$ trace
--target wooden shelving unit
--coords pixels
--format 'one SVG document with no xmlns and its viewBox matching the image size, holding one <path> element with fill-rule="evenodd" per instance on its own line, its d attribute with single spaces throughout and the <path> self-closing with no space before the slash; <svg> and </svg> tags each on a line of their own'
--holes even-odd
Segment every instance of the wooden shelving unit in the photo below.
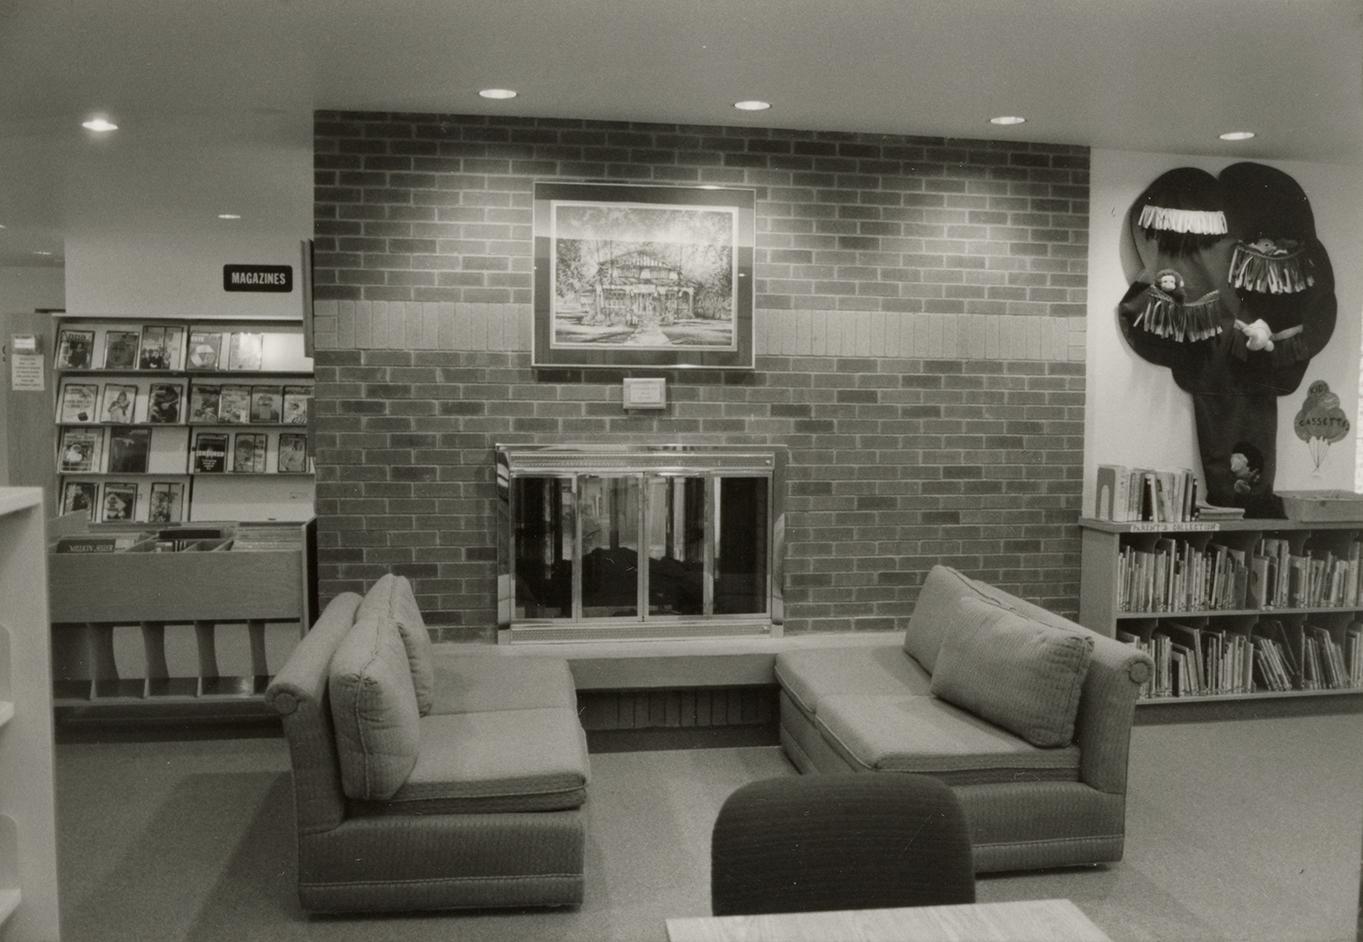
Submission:
<svg viewBox="0 0 1363 942">
<path fill-rule="evenodd" d="M 1081 532 L 1081 590 L 1079 622 L 1111 638 L 1131 634 L 1148 640 L 1164 623 L 1172 622 L 1252 637 L 1262 618 L 1280 621 L 1294 636 L 1299 626 L 1320 626 L 1337 630 L 1363 619 L 1363 592 L 1356 592 L 1342 604 L 1257 607 L 1253 605 L 1186 609 L 1149 606 L 1135 610 L 1122 604 L 1121 556 L 1125 549 L 1152 551 L 1157 541 L 1170 540 L 1202 550 L 1214 542 L 1249 552 L 1266 536 L 1285 540 L 1298 555 L 1332 552 L 1347 559 L 1349 545 L 1363 537 L 1363 523 L 1338 521 L 1240 520 L 1174 523 L 1122 523 L 1086 518 L 1079 521 Z M 1150 696 L 1138 701 L 1138 705 L 1180 705 L 1246 702 L 1262 703 L 1337 697 L 1361 697 L 1363 687 L 1304 688 L 1300 672 L 1293 679 L 1294 690 L 1267 690 L 1254 670 L 1255 690 L 1178 696 Z M 1296 651 L 1299 664 L 1303 652 Z"/>
<path fill-rule="evenodd" d="M 0 936 L 13 942 L 53 942 L 60 938 L 56 849 L 51 671 L 43 495 L 40 488 L 0 488 L 0 928 Z"/>
<path fill-rule="evenodd" d="M 308 412 L 286 411 L 286 405 L 311 398 L 313 367 L 300 321 L 216 321 L 158 318 L 141 320 L 63 316 L 57 320 L 53 414 L 57 429 L 55 463 L 59 475 L 56 514 L 89 506 L 92 522 L 122 521 L 164 523 L 233 519 L 302 521 L 312 516 L 315 491 Z M 225 388 L 245 393 L 248 411 L 242 415 L 215 405 L 212 416 L 196 410 L 201 391 L 218 390 L 221 404 Z M 164 368 L 143 368 L 140 356 L 151 332 L 170 330 L 175 338 Z M 221 458 L 215 470 L 205 470 L 196 459 L 200 445 L 216 435 L 222 442 Z M 232 359 L 240 338 L 254 338 L 258 357 L 240 361 Z M 153 507 L 153 492 L 172 497 L 170 519 Z M 115 456 L 130 451 L 147 456 L 124 471 Z M 273 409 L 255 410 L 257 393 L 277 397 Z M 195 352 L 204 338 L 213 338 L 213 362 Z M 91 459 L 76 460 L 83 446 L 97 452 Z M 109 409 L 123 390 L 128 404 Z M 136 338 L 135 359 L 128 365 L 129 346 Z M 169 390 L 179 391 L 174 396 L 159 398 Z M 82 341 L 73 351 L 72 338 Z"/>
<path fill-rule="evenodd" d="M 59 708 L 259 702 L 268 681 L 315 617 L 315 522 L 266 524 L 230 523 L 193 525 L 221 534 L 180 551 L 157 551 L 172 531 L 91 525 L 77 513 L 58 519 L 50 550 L 62 538 L 122 536 L 124 544 L 117 552 L 83 553 L 50 552 L 55 703 Z"/>
</svg>

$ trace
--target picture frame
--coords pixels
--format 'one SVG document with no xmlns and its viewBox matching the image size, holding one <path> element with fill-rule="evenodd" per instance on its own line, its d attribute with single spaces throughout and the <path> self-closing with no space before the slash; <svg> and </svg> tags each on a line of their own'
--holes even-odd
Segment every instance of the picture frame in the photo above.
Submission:
<svg viewBox="0 0 1363 942">
<path fill-rule="evenodd" d="M 754 365 L 753 270 L 756 193 L 753 189 L 541 181 L 534 183 L 534 309 L 531 364 L 536 367 L 681 368 L 752 369 Z"/>
</svg>

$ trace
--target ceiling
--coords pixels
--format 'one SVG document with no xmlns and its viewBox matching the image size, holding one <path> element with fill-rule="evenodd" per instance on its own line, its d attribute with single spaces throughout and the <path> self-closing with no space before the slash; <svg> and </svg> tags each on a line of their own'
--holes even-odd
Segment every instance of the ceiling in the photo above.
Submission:
<svg viewBox="0 0 1363 942">
<path fill-rule="evenodd" d="M 89 211 L 88 182 L 114 147 L 78 127 L 92 112 L 106 113 L 121 126 L 114 136 L 126 150 L 141 142 L 150 180 L 191 141 L 202 179 L 233 180 L 233 145 L 307 142 L 313 108 L 555 116 L 713 125 L 727 124 L 1071 143 L 1126 150 L 1352 163 L 1363 161 L 1363 4 L 1353 0 L 611 0 L 0 0 L 0 225 L 0 264 L 60 264 L 63 233 Z M 490 103 L 475 94 L 487 85 L 516 88 L 515 100 Z M 731 104 L 750 97 L 769 100 L 770 111 L 741 114 Z M 1219 131 L 1256 130 L 1255 140 L 1233 145 L 1217 140 Z M 271 197 L 238 178 L 243 207 Z M 1027 116 L 1020 127 L 996 128 L 986 120 L 1001 113 Z"/>
</svg>

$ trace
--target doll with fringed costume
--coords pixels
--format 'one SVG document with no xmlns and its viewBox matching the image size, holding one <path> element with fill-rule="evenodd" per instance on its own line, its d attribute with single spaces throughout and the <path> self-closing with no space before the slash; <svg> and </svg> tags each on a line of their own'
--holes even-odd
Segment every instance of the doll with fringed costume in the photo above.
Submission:
<svg viewBox="0 0 1363 942">
<path fill-rule="evenodd" d="M 1336 321 L 1333 277 L 1327 254 L 1314 235 L 1314 222 L 1304 193 L 1287 174 L 1258 164 L 1242 163 L 1227 167 L 1218 178 L 1196 168 L 1177 168 L 1158 177 L 1132 206 L 1129 231 L 1141 266 L 1117 309 L 1126 341 L 1146 360 L 1169 367 L 1177 384 L 1192 396 L 1207 499 L 1214 504 L 1245 507 L 1251 517 L 1281 517 L 1283 507 L 1273 491 L 1276 456 L 1277 397 L 1296 390 L 1311 359 L 1328 341 Z"/>
</svg>

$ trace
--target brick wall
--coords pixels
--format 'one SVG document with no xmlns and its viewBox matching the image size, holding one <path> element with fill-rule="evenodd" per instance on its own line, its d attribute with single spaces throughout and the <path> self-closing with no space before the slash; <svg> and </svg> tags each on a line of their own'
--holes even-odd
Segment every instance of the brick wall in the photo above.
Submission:
<svg viewBox="0 0 1363 942">
<path fill-rule="evenodd" d="M 926 568 L 941 560 L 1063 613 L 1077 610 L 1079 497 L 1082 485 L 1088 152 L 1080 147 L 821 132 L 454 116 L 324 112 L 317 114 L 315 151 L 318 512 L 321 594 L 361 588 L 389 569 L 412 577 L 428 620 L 446 639 L 491 638 L 495 616 L 494 442 L 591 440 L 779 443 L 789 446 L 787 631 L 889 629 L 905 625 Z M 530 367 L 533 181 L 545 178 L 747 186 L 757 190 L 754 323 L 757 366 L 753 372 L 541 369 Z M 670 405 L 660 416 L 624 413 L 619 380 L 626 375 L 666 375 Z"/>
</svg>

